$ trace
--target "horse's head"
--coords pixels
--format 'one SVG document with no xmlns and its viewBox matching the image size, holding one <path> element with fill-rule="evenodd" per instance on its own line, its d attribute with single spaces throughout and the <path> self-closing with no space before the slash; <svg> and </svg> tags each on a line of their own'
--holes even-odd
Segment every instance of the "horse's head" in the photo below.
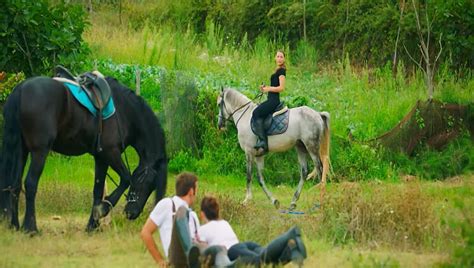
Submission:
<svg viewBox="0 0 474 268">
<path fill-rule="evenodd" d="M 139 166 L 133 173 L 130 182 L 130 186 L 127 198 L 127 203 L 125 207 L 125 213 L 128 219 L 136 219 L 141 213 L 151 193 L 156 189 L 156 201 L 159 201 L 164 195 L 166 190 L 167 172 L 167 160 L 159 160 L 153 165 L 141 167 Z"/>
<path fill-rule="evenodd" d="M 225 102 L 224 97 L 225 91 L 222 89 L 217 99 L 217 104 L 219 109 L 218 122 L 218 126 L 219 130 L 225 130 L 226 121 L 228 120 L 229 114 L 225 106 Z"/>
</svg>

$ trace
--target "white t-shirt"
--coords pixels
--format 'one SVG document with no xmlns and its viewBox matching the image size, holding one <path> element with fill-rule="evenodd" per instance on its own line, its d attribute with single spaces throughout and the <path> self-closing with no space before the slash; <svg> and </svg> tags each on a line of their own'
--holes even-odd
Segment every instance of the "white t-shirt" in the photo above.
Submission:
<svg viewBox="0 0 474 268">
<path fill-rule="evenodd" d="M 172 229 L 173 219 L 173 206 L 170 198 L 164 198 L 158 203 L 150 214 L 149 218 L 158 226 L 161 240 L 164 252 L 167 258 L 168 256 L 168 252 L 171 240 Z M 191 236 L 191 239 L 195 239 L 196 230 L 199 230 L 199 221 L 195 212 L 191 210 L 189 220 L 189 228 Z M 188 204 L 184 200 L 177 196 L 173 196 L 172 199 L 174 203 L 175 207 L 175 213 L 181 205 L 189 208 Z"/>
<path fill-rule="evenodd" d="M 209 246 L 218 245 L 224 246 L 228 249 L 235 244 L 240 243 L 235 233 L 230 225 L 227 221 L 223 220 L 212 220 L 205 224 L 199 228 L 200 241 L 207 242 Z"/>
</svg>

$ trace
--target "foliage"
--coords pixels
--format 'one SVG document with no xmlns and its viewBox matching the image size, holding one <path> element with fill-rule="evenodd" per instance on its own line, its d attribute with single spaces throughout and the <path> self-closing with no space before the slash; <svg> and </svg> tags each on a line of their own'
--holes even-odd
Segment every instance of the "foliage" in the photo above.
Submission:
<svg viewBox="0 0 474 268">
<path fill-rule="evenodd" d="M 401 174 L 409 174 L 428 179 L 440 179 L 468 172 L 474 169 L 472 155 L 473 145 L 467 136 L 457 140 L 442 151 L 433 151 L 421 146 L 417 149 L 416 156 L 411 158 L 374 147 L 365 142 L 387 131 L 403 117 L 413 104 L 422 90 L 408 91 L 399 87 L 412 88 L 424 82 L 417 79 L 410 81 L 392 76 L 389 68 L 375 69 L 371 75 L 366 69 L 359 75 L 343 66 L 338 72 L 320 73 L 316 76 L 296 73 L 288 78 L 292 93 L 282 97 L 290 107 L 305 105 L 320 110 L 331 111 L 331 160 L 333 173 L 330 178 L 334 181 L 353 181 L 397 178 Z M 113 76 L 133 88 L 135 83 L 135 70 L 140 67 L 142 84 L 141 89 L 142 95 L 151 105 L 162 121 L 165 128 L 170 158 L 170 170 L 174 171 L 189 170 L 201 173 L 214 172 L 218 174 L 234 174 L 245 177 L 245 156 L 238 143 L 236 128 L 230 121 L 227 125 L 227 131 L 223 132 L 217 129 L 217 107 L 216 102 L 221 86 L 233 86 L 252 98 L 255 92 L 243 76 L 238 81 L 233 74 L 175 70 L 145 65 L 116 64 L 109 60 L 104 61 L 98 60 L 97 65 L 104 74 Z M 292 150 L 286 153 L 270 154 L 265 159 L 265 179 L 272 184 L 296 184 L 299 177 L 296 153 Z M 345 137 L 349 128 L 356 141 L 351 143 Z M 470 93 L 467 91 L 458 95 L 460 100 L 467 100 Z M 450 88 L 462 88 L 464 84 L 450 84 Z M 446 89 L 443 85 L 438 96 L 443 96 Z M 334 79 L 338 80 L 338 87 L 334 90 Z M 373 77 L 369 83 L 369 75 Z M 396 98 L 397 102 L 389 101 Z"/>
<path fill-rule="evenodd" d="M 416 151 L 414 157 L 409 157 L 403 154 L 385 154 L 383 158 L 395 164 L 402 174 L 408 174 L 415 175 L 422 178 L 435 180 L 442 178 L 448 178 L 458 174 L 467 173 L 474 170 L 474 150 L 471 139 L 465 135 L 455 140 L 440 151 L 438 151 L 431 149 L 426 146 L 420 146 Z"/>
<path fill-rule="evenodd" d="M 0 81 L 0 103 L 4 103 L 9 95 L 13 90 L 15 86 L 25 79 L 25 74 L 21 72 L 19 73 L 8 75 L 6 75 L 5 81 Z"/>
<path fill-rule="evenodd" d="M 248 42 L 254 45 L 261 36 L 278 43 L 289 43 L 292 48 L 298 48 L 303 39 L 311 48 L 318 50 L 318 56 L 328 61 L 342 60 L 348 52 L 354 62 L 380 67 L 392 60 L 399 26 L 400 28 L 400 37 L 397 50 L 400 58 L 411 65 L 412 64 L 403 48 L 404 44 L 412 55 L 418 55 L 418 35 L 415 22 L 413 6 L 410 1 L 376 1 L 366 0 L 356 1 L 344 0 L 340 1 L 322 0 L 304 2 L 291 0 L 275 1 L 242 0 L 236 1 L 207 1 L 185 0 L 149 1 L 127 1 L 124 13 L 129 15 L 129 24 L 136 29 L 140 29 L 147 21 L 154 25 L 168 24 L 183 32 L 191 28 L 198 34 L 205 38 L 208 33 L 207 24 L 212 23 L 222 29 L 225 45 L 234 46 Z M 472 38 L 474 26 L 474 9 L 473 2 L 469 0 L 453 1 L 431 0 L 429 1 L 416 1 L 416 5 L 422 17 L 422 28 L 426 29 L 424 14 L 428 14 L 429 19 L 433 22 L 430 43 L 437 48 L 441 34 L 443 47 L 442 62 L 450 60 L 454 68 L 474 67 L 474 44 Z M 305 57 L 296 57 L 294 62 L 305 61 Z M 306 19 L 306 39 L 304 35 L 303 24 Z M 400 18 L 401 8 L 404 15 Z"/>
<path fill-rule="evenodd" d="M 82 34 L 88 24 L 83 10 L 80 6 L 61 3 L 49 5 L 47 0 L 32 1 L 12 0 L 7 0 L 2 6 L 0 13 L 0 70 L 6 70 L 10 72 L 23 72 L 28 76 L 50 73 L 53 67 L 59 63 L 69 67 L 75 68 L 81 65 L 88 50 L 87 46 L 82 40 Z"/>
</svg>

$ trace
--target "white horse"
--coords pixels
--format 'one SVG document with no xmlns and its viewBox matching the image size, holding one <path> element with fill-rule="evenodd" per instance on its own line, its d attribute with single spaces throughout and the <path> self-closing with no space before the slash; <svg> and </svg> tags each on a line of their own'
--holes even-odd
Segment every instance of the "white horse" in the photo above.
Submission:
<svg viewBox="0 0 474 268">
<path fill-rule="evenodd" d="M 329 162 L 329 148 L 330 142 L 329 121 L 330 117 L 328 112 L 318 112 L 306 106 L 289 109 L 289 121 L 287 131 L 281 134 L 269 136 L 268 140 L 269 152 L 281 152 L 289 150 L 296 145 L 296 149 L 300 166 L 300 180 L 296 191 L 291 201 L 290 210 L 295 210 L 305 179 L 314 178 L 317 174 L 321 177 L 320 188 L 320 203 L 322 204 L 324 195 Z M 218 125 L 219 129 L 223 128 L 226 121 L 234 121 L 238 132 L 238 138 L 240 146 L 246 155 L 247 171 L 247 189 L 245 203 L 252 198 L 251 186 L 252 176 L 252 163 L 255 161 L 257 168 L 259 183 L 268 197 L 277 208 L 279 207 L 279 201 L 273 197 L 271 193 L 265 185 L 263 174 L 264 164 L 264 156 L 256 156 L 257 151 L 254 147 L 258 137 L 252 132 L 250 124 L 253 110 L 258 106 L 244 95 L 233 89 L 227 88 L 222 90 L 218 98 L 217 103 L 219 107 L 219 114 Z M 314 164 L 314 170 L 308 175 L 308 166 L 307 159 L 308 153 Z"/>
</svg>

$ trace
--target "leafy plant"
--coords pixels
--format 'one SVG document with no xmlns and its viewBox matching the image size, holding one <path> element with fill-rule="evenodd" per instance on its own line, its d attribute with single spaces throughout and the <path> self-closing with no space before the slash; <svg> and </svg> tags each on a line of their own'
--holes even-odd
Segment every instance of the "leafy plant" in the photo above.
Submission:
<svg viewBox="0 0 474 268">
<path fill-rule="evenodd" d="M 53 5 L 48 4 L 47 0 L 32 1 L 8 0 L 3 5 L 0 14 L 0 62 L 0 70 L 6 70 L 16 72 L 22 71 L 28 76 L 50 73 L 55 65 L 61 64 L 74 69 L 83 64 L 84 57 L 88 52 L 88 48 L 81 38 L 87 24 L 85 12 L 80 6 L 61 3 Z"/>
<path fill-rule="evenodd" d="M 25 77 L 24 73 L 20 72 L 15 74 L 10 75 L 6 75 L 5 81 L 1 82 L 0 83 L 0 103 L 1 103 L 5 102 L 7 98 L 13 90 L 15 86 L 25 79 Z"/>
</svg>

